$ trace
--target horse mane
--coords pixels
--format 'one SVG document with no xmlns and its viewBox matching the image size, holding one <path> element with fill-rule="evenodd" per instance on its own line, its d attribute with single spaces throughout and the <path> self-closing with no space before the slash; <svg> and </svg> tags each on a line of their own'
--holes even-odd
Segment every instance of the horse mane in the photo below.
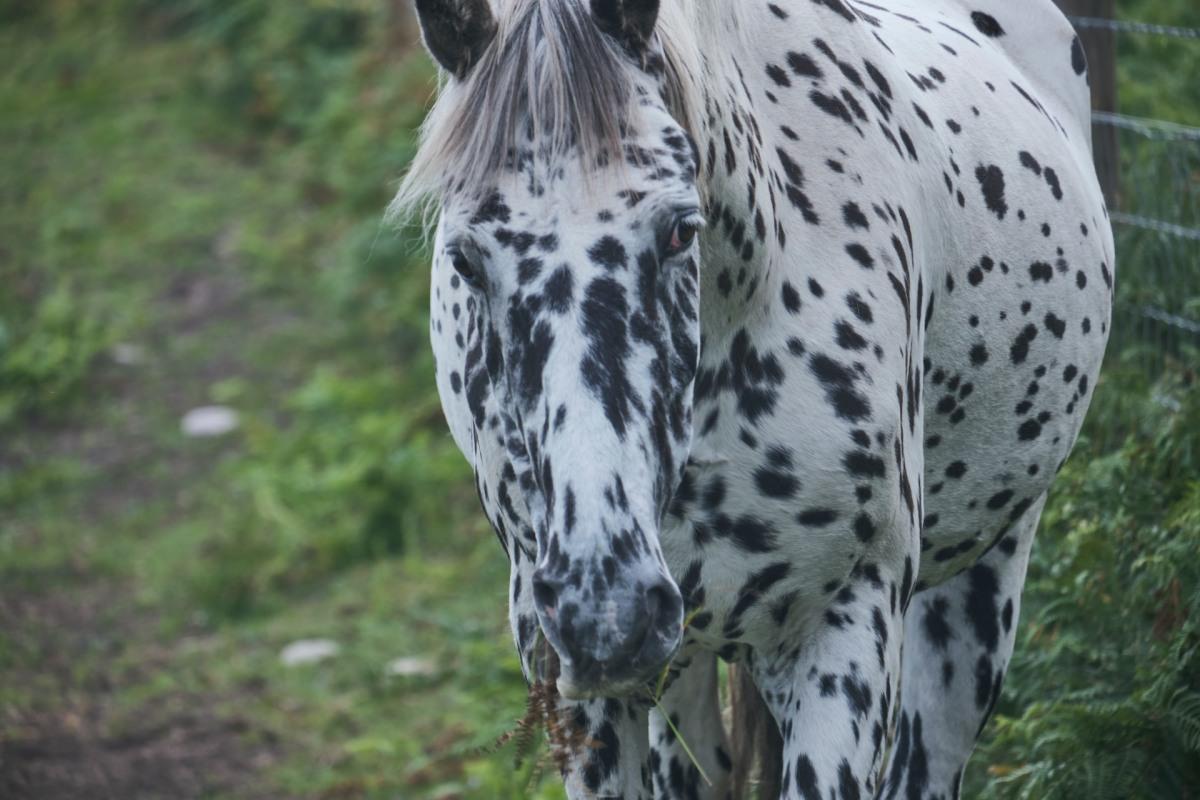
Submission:
<svg viewBox="0 0 1200 800">
<path fill-rule="evenodd" d="M 530 144 L 539 158 L 549 161 L 577 147 L 579 155 L 590 163 L 621 153 L 622 129 L 630 114 L 634 94 L 625 73 L 630 57 L 617 42 L 597 29 L 586 0 L 496 0 L 498 32 L 464 82 L 442 76 L 437 98 L 420 130 L 418 150 L 387 212 L 393 221 L 424 208 L 446 191 L 463 186 L 481 186 Z M 677 120 L 695 139 L 701 107 L 698 54 L 693 25 L 682 7 L 684 0 L 665 0 L 655 29 L 663 49 L 668 104 Z"/>
</svg>

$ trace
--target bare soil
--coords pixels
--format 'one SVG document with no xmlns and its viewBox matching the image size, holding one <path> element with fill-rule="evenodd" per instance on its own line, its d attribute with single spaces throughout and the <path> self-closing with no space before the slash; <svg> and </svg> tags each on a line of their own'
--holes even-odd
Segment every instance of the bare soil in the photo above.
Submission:
<svg viewBox="0 0 1200 800">
<path fill-rule="evenodd" d="M 199 798 L 227 792 L 238 797 L 265 797 L 258 776 L 281 755 L 276 737 L 239 716 L 222 714 L 217 709 L 230 706 L 230 698 L 182 691 L 155 694 L 152 701 L 127 710 L 119 700 L 120 691 L 147 685 L 157 670 L 170 669 L 173 653 L 169 643 L 157 653 L 146 637 L 158 627 L 151 614 L 133 609 L 119 587 L 67 576 L 69 586 L 38 593 L 0 592 L 0 622 L 20 655 L 22 666 L 6 671 L 5 683 L 34 698 L 33 703 L 5 704 L 0 711 L 0 798 L 48 800 L 158 798 Z M 130 668 L 122 658 L 133 648 L 145 660 Z"/>
<path fill-rule="evenodd" d="M 275 733 L 234 712 L 241 698 L 201 690 L 177 689 L 164 677 L 176 669 L 184 639 L 166 640 L 157 612 L 138 603 L 130 581 L 93 568 L 85 554 L 68 559 L 69 566 L 24 573 L 0 588 L 0 792 L 2 800 L 137 800 L 230 797 L 254 799 L 281 796 L 266 786 L 262 775 L 285 754 L 286 747 Z M 219 334 L 234 324 L 248 336 L 265 335 L 287 321 L 287 311 L 257 302 L 241 284 L 232 265 L 217 263 L 211 273 L 180 275 L 163 292 L 153 328 L 141 343 L 149 363 L 135 367 L 100 363 L 90 383 L 97 402 L 115 410 L 116 424 L 88 422 L 98 416 L 72 412 L 59 419 L 30 421 L 9 445 L 6 468 L 22 470 L 45 458 L 75 459 L 97 477 L 64 499 L 83 523 L 101 531 L 143 504 L 166 501 L 168 517 L 185 512 L 178 501 L 233 444 L 175 442 L 161 430 L 163 418 L 177 420 L 188 408 L 205 403 L 207 387 L 215 380 L 236 377 L 276 381 L 279 375 L 254 375 Z M 208 355 L 190 364 L 163 363 L 160 345 L 169 336 L 177 342 L 192 337 Z M 38 537 L 39 521 L 25 519 L 25 536 Z M 184 632 L 193 647 L 203 631 Z"/>
</svg>

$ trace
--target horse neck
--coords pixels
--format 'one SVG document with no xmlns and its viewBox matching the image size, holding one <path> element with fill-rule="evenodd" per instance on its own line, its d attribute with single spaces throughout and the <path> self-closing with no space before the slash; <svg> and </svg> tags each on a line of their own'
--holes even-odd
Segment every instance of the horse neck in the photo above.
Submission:
<svg viewBox="0 0 1200 800">
<path fill-rule="evenodd" d="M 711 340 L 742 327 L 773 285 L 770 264 L 778 243 L 773 206 L 783 198 L 775 197 L 767 164 L 771 133 L 760 127 L 754 99 L 748 89 L 744 65 L 754 62 L 745 19 L 729 4 L 712 2 L 714 13 L 696 35 L 701 50 L 700 91 L 704 105 L 696 137 L 702 160 L 701 174 L 709 224 L 703 239 L 701 270 L 701 319 L 706 338 Z"/>
</svg>

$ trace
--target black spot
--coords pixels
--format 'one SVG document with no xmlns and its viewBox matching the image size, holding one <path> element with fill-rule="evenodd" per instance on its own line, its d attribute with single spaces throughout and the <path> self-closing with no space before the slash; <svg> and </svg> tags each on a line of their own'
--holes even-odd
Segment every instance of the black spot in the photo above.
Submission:
<svg viewBox="0 0 1200 800">
<path fill-rule="evenodd" d="M 776 84 L 782 87 L 791 87 L 791 82 L 785 70 L 774 64 L 768 64 L 766 68 L 766 73 L 771 80 Z"/>
<path fill-rule="evenodd" d="M 589 249 L 588 254 L 592 261 L 610 270 L 627 266 L 628 258 L 624 246 L 615 238 L 611 236 L 604 236 Z"/>
<path fill-rule="evenodd" d="M 990 497 L 987 503 L 987 507 L 992 510 L 998 510 L 1008 504 L 1011 500 L 1014 494 L 1013 490 L 1009 489 L 1005 489 Z"/>
<path fill-rule="evenodd" d="M 950 606 L 949 601 L 944 597 L 936 595 L 931 602 L 927 604 L 925 614 L 922 620 L 924 632 L 930 644 L 936 649 L 944 652 L 954 637 L 953 630 L 948 621 L 947 616 Z"/>
<path fill-rule="evenodd" d="M 855 389 L 856 374 L 848 367 L 824 355 L 814 355 L 810 362 L 810 369 L 821 382 L 825 391 L 827 401 L 833 406 L 838 416 L 851 421 L 858 421 L 869 417 L 871 412 L 870 406 L 866 397 Z"/>
<path fill-rule="evenodd" d="M 510 209 L 505 203 L 502 194 L 497 191 L 493 191 L 479 208 L 470 221 L 471 225 L 478 225 L 496 221 L 503 223 L 508 223 L 510 219 Z"/>
<path fill-rule="evenodd" d="M 890 84 L 882 73 L 870 62 L 864 61 L 865 67 L 868 74 L 872 80 L 886 98 L 892 98 L 893 96 Z"/>
<path fill-rule="evenodd" d="M 856 317 L 863 322 L 869 324 L 873 323 L 873 315 L 870 306 L 866 304 L 857 293 L 850 293 L 846 299 L 847 306 Z"/>
<path fill-rule="evenodd" d="M 1029 268 L 1029 273 L 1031 277 L 1035 282 L 1040 281 L 1048 283 L 1053 278 L 1053 268 L 1049 264 L 1042 262 L 1033 262 Z"/>
<path fill-rule="evenodd" d="M 814 89 L 809 95 L 810 100 L 820 109 L 826 113 L 832 116 L 840 119 L 848 125 L 854 125 L 853 118 L 850 111 L 842 101 L 836 97 L 824 94 Z"/>
<path fill-rule="evenodd" d="M 1010 354 L 1011 360 L 1014 365 L 1018 365 L 1025 362 L 1028 356 L 1029 347 L 1032 342 L 1038 335 L 1038 329 L 1032 324 L 1027 324 L 1014 341 L 1011 347 Z"/>
<path fill-rule="evenodd" d="M 819 508 L 808 509 L 798 515 L 797 520 L 801 525 L 812 527 L 823 527 L 832 523 L 837 520 L 837 513 L 831 509 Z"/>
<path fill-rule="evenodd" d="M 804 755 L 799 755 L 795 767 L 794 778 L 801 797 L 805 800 L 821 800 L 822 797 L 815 769 L 810 759 Z"/>
<path fill-rule="evenodd" d="M 755 474 L 755 478 L 758 489 L 763 495 L 774 498 L 788 498 L 793 496 L 799 488 L 799 481 L 792 475 L 765 467 L 757 470 Z"/>
<path fill-rule="evenodd" d="M 1022 423 L 1018 430 L 1018 436 L 1021 441 L 1029 441 L 1035 439 L 1040 435 L 1042 428 L 1041 424 L 1034 419 L 1029 419 Z"/>
<path fill-rule="evenodd" d="M 787 55 L 787 61 L 790 68 L 799 76 L 814 79 L 820 79 L 823 75 L 822 71 L 810 56 L 801 53 L 789 52 Z"/>
<path fill-rule="evenodd" d="M 541 273 L 543 263 L 541 259 L 537 258 L 525 258 L 520 261 L 518 265 L 518 282 L 523 285 L 530 283 L 538 277 Z"/>
<path fill-rule="evenodd" d="M 857 243 L 853 243 L 846 246 L 846 252 L 862 267 L 868 269 L 872 269 L 874 264 L 872 256 L 863 245 Z"/>
<path fill-rule="evenodd" d="M 968 571 L 969 589 L 966 601 L 966 614 L 971 623 L 976 639 L 990 652 L 995 652 L 999 642 L 999 615 L 997 605 L 997 598 L 999 587 L 995 571 L 990 567 L 978 563 Z"/>
<path fill-rule="evenodd" d="M 802 190 L 805 180 L 802 168 L 781 148 L 777 148 L 776 152 L 788 181 L 785 190 L 789 200 L 801 213 L 804 219 L 811 224 L 819 224 L 819 219 L 813 209 L 811 201 Z"/>
<path fill-rule="evenodd" d="M 717 284 L 719 292 L 725 297 L 729 296 L 733 289 L 733 283 L 730 275 L 729 270 L 725 269 L 718 275 Z"/>
<path fill-rule="evenodd" d="M 992 676 L 991 661 L 987 654 L 982 654 L 977 661 L 975 672 L 976 687 L 975 696 L 976 707 L 981 710 L 987 706 L 992 686 Z"/>
<path fill-rule="evenodd" d="M 854 23 L 859 20 L 852 11 L 840 0 L 814 0 L 815 4 L 825 6 L 848 22 Z"/>
<path fill-rule="evenodd" d="M 858 228 L 869 229 L 869 223 L 867 218 L 858 205 L 852 202 L 847 202 L 843 207 L 843 218 L 847 226 L 851 228 Z"/>
<path fill-rule="evenodd" d="M 861 796 L 861 788 L 847 759 L 843 759 L 838 770 L 839 784 L 838 784 L 840 800 L 860 800 Z"/>
<path fill-rule="evenodd" d="M 775 546 L 775 538 L 770 528 L 762 521 L 750 516 L 743 516 L 734 523 L 730 530 L 731 537 L 736 545 L 747 552 L 763 553 L 772 551 Z"/>
<path fill-rule="evenodd" d="M 1045 327 L 1058 339 L 1062 339 L 1064 335 L 1066 327 L 1066 322 L 1052 313 L 1047 313 L 1044 319 Z"/>
<path fill-rule="evenodd" d="M 864 512 L 857 516 L 854 526 L 857 538 L 864 543 L 872 540 L 876 533 L 876 528 L 873 522 Z"/>
<path fill-rule="evenodd" d="M 641 408 L 641 402 L 633 392 L 627 377 L 625 360 L 629 352 L 628 330 L 626 321 L 629 311 L 623 287 L 608 277 L 594 280 L 588 287 L 582 307 L 581 328 L 589 341 L 589 349 L 583 360 L 582 373 L 585 384 L 603 404 L 606 415 L 619 435 L 623 435 L 631 415 L 631 407 Z"/>
<path fill-rule="evenodd" d="M 790 282 L 784 281 L 782 288 L 782 298 L 784 306 L 790 313 L 795 314 L 799 312 L 801 308 L 801 299 L 799 293 Z"/>
<path fill-rule="evenodd" d="M 1062 201 L 1063 193 L 1057 175 L 1053 169 L 1047 167 L 1044 171 L 1044 177 L 1051 190 L 1052 194 L 1056 200 Z"/>
<path fill-rule="evenodd" d="M 842 675 L 841 682 L 842 692 L 852 713 L 858 718 L 864 717 L 869 713 L 871 704 L 871 692 L 870 685 L 855 673 Z"/>
<path fill-rule="evenodd" d="M 999 219 L 1003 219 L 1008 211 L 1008 207 L 1005 198 L 1005 182 L 1002 170 L 997 166 L 993 165 L 985 166 L 981 165 L 976 170 L 976 178 L 980 184 L 983 197 L 989 210 L 996 214 Z"/>
<path fill-rule="evenodd" d="M 927 113 L 918 104 L 914 103 L 913 108 L 919 119 L 928 127 L 932 129 L 933 128 L 933 124 Z"/>
<path fill-rule="evenodd" d="M 1074 72 L 1078 75 L 1083 75 L 1087 70 L 1087 59 L 1079 37 L 1075 36 L 1071 45 L 1071 61 Z"/>
<path fill-rule="evenodd" d="M 861 350 L 866 348 L 868 343 L 855 329 L 851 324 L 843 320 L 838 322 L 835 326 L 837 344 L 844 349 L 856 351 Z"/>
<path fill-rule="evenodd" d="M 1005 32 L 996 19 L 990 15 L 980 11 L 974 11 L 971 15 L 973 23 L 978 30 L 985 35 L 992 38 L 1003 36 Z"/>
</svg>

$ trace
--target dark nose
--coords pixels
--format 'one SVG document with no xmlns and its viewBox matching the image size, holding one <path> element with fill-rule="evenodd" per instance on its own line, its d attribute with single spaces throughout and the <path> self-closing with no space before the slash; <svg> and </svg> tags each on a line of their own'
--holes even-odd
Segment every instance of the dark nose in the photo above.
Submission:
<svg viewBox="0 0 1200 800">
<path fill-rule="evenodd" d="M 548 639 L 565 661 L 570 662 L 575 679 L 581 683 L 594 685 L 625 682 L 651 676 L 662 668 L 678 647 L 682 632 L 682 598 L 676 586 L 666 576 L 656 575 L 648 582 L 629 585 L 613 585 L 601 594 L 572 588 L 567 582 L 538 570 L 534 575 L 533 588 L 539 619 Z"/>
</svg>

